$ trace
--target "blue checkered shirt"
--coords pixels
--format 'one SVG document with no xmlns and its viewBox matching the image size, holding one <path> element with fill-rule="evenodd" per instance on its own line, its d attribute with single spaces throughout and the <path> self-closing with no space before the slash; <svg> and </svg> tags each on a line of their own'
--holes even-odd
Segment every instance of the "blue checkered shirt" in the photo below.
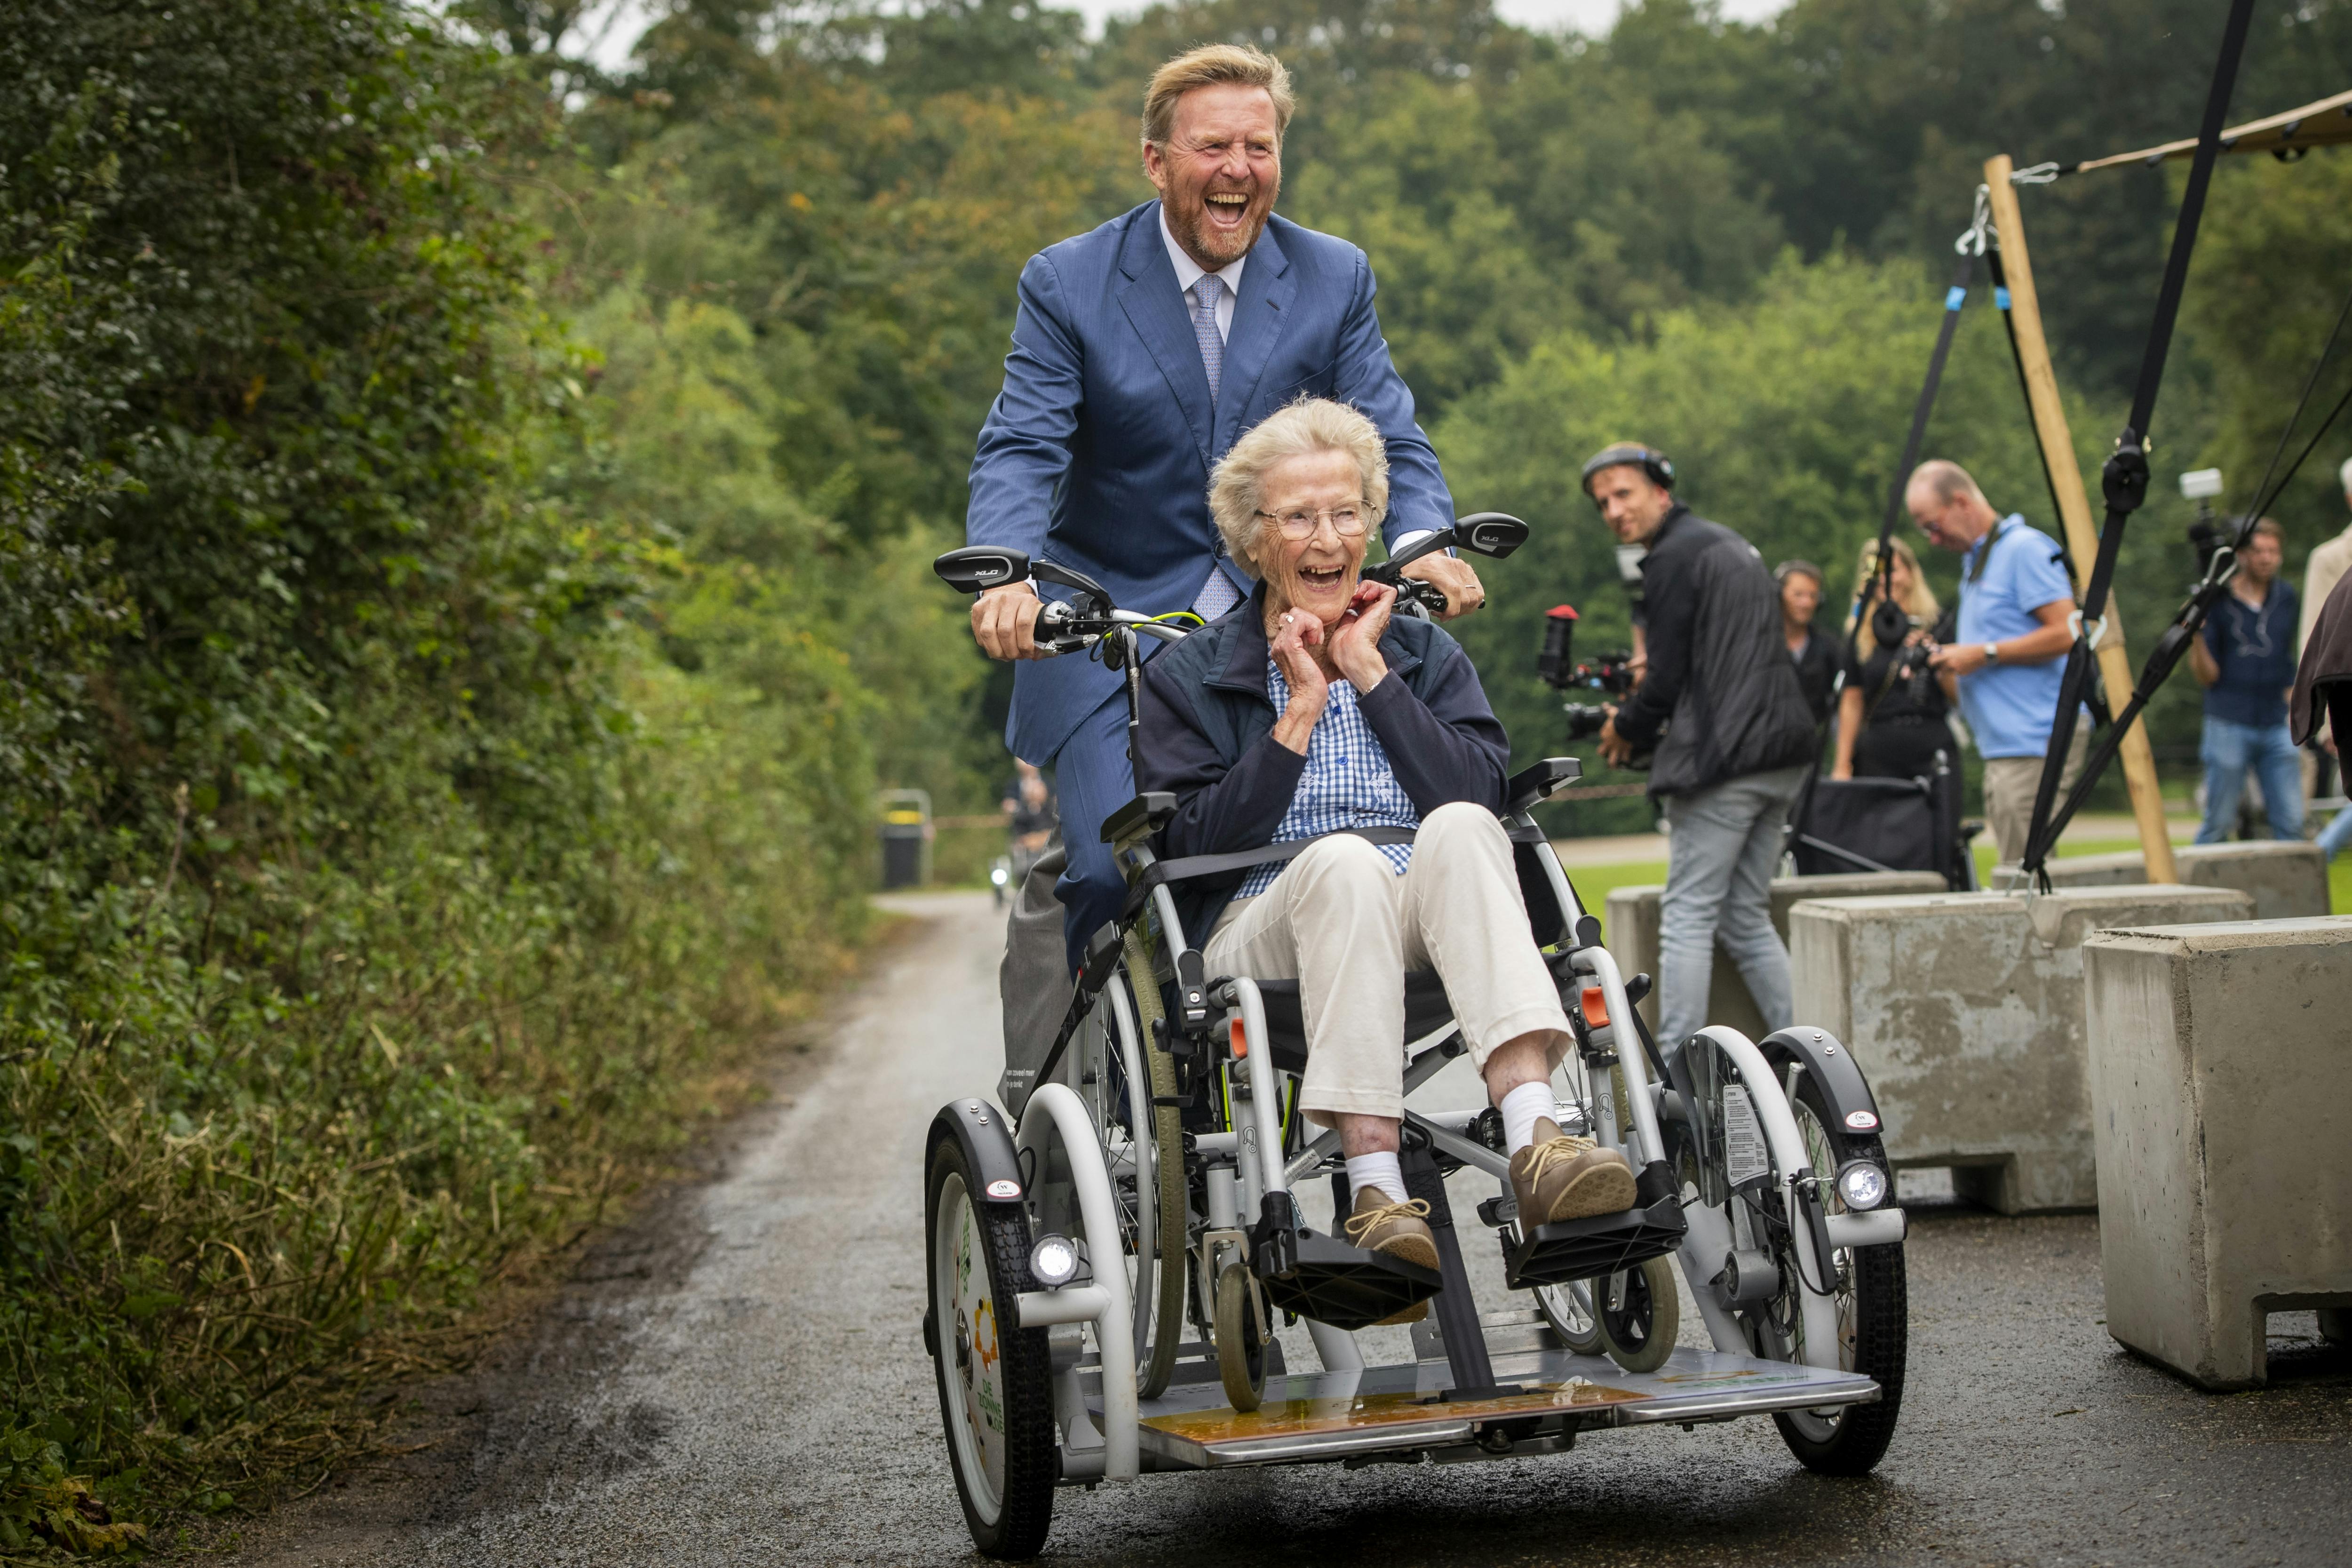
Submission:
<svg viewBox="0 0 2352 1568">
<path fill-rule="evenodd" d="M 1291 802 L 1271 841 L 1283 843 L 1363 826 L 1418 827 L 1420 814 L 1392 770 L 1382 745 L 1361 713 L 1354 687 L 1343 679 L 1332 680 L 1326 708 L 1310 735 L 1303 772 Z M 1257 896 L 1273 884 L 1286 862 L 1255 868 L 1235 895 L 1238 899 Z M 1290 689 L 1278 666 L 1269 658 L 1267 668 L 1268 693 L 1277 714 L 1286 707 Z M 1411 861 L 1412 844 L 1377 846 L 1401 875 Z"/>
</svg>

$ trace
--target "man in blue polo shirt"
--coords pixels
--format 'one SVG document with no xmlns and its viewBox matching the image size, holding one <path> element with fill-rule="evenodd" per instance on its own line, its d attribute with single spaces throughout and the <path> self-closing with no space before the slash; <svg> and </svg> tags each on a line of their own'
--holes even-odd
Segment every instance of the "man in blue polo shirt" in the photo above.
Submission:
<svg viewBox="0 0 2352 1568">
<path fill-rule="evenodd" d="M 2197 843 L 2226 840 L 2235 826 L 2245 777 L 2251 768 L 2260 780 L 2263 805 L 2274 839 L 2301 839 L 2304 800 L 2299 755 L 2289 732 L 2287 696 L 2295 677 L 2299 603 L 2296 592 L 2278 576 L 2284 555 L 2283 533 L 2275 522 L 2265 517 L 2255 523 L 2226 595 L 2216 604 L 2190 650 L 2191 669 L 2205 690 L 2202 742 L 2206 801 Z"/>
<path fill-rule="evenodd" d="M 1966 470 L 1948 460 L 1932 459 L 1916 468 L 1906 485 L 1906 506 L 1931 543 L 1963 556 L 1956 641 L 1935 650 L 1933 666 L 1957 674 L 1958 704 L 1984 760 L 1984 811 L 2002 863 L 2021 860 L 2063 679 L 2063 658 L 2074 638 L 2069 619 L 2075 607 L 2061 550 L 2049 536 L 2027 525 L 2021 514 L 1998 515 Z M 2088 724 L 2078 723 L 2061 779 L 2063 789 L 2079 774 L 2087 750 Z"/>
</svg>

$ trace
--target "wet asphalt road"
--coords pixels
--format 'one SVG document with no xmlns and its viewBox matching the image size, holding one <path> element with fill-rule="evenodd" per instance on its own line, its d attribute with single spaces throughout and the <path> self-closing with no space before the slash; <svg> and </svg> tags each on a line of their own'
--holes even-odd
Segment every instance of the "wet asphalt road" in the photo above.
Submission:
<svg viewBox="0 0 2352 1568">
<path fill-rule="evenodd" d="M 919 1142 L 930 1114 L 950 1097 L 988 1093 L 1000 1065 L 994 984 L 1002 929 L 983 894 L 908 900 L 923 919 L 848 994 L 777 1104 L 745 1121 L 713 1181 L 673 1194 L 591 1253 L 576 1279 L 472 1373 L 415 1391 L 415 1452 L 355 1472 L 251 1531 L 236 1561 L 264 1565 L 927 1564 L 972 1562 L 947 1466 L 929 1362 L 921 1350 Z M 1572 1454 L 1506 1463 L 1344 1471 L 1334 1467 L 1148 1477 L 1130 1486 L 1061 1493 L 1047 1559 L 1074 1564 L 1960 1563 L 2352 1564 L 2352 1364 L 2309 1342 L 2310 1315 L 2273 1320 L 2279 1384 L 2257 1394 L 2206 1395 L 2123 1353 L 2105 1333 L 2095 1218 L 2006 1220 L 1948 1207 L 1913 1211 L 1910 1379 L 1901 1432 L 1873 1479 L 1826 1481 L 1799 1468 L 1768 1421 L 1588 1435 Z"/>
</svg>

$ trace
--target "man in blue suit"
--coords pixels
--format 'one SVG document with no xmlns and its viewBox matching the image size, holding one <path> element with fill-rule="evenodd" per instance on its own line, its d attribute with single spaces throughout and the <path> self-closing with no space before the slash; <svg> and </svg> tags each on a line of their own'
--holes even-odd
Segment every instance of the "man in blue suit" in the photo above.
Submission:
<svg viewBox="0 0 2352 1568">
<path fill-rule="evenodd" d="M 1280 141 L 1293 108 L 1288 74 L 1277 60 L 1252 47 L 1220 44 L 1179 56 L 1156 72 L 1145 97 L 1141 155 L 1160 198 L 1033 257 L 1024 268 L 1005 384 L 981 432 L 970 484 L 968 542 L 1012 547 L 1077 570 L 1102 584 L 1118 606 L 1156 615 L 1190 608 L 1213 620 L 1245 600 L 1253 584 L 1223 553 L 1205 500 L 1212 468 L 1237 437 L 1277 407 L 1306 395 L 1349 402 L 1372 419 L 1386 440 L 1392 486 L 1382 533 L 1391 550 L 1453 521 L 1452 498 L 1378 326 L 1370 264 L 1357 247 L 1272 216 L 1280 181 Z M 1121 679 L 1091 659 L 1073 657 L 1024 664 L 1017 673 L 1007 740 L 1017 757 L 1055 769 L 1070 866 L 1057 886 L 1074 971 L 1087 934 L 1117 914 L 1124 885 L 1097 826 L 1133 794 Z M 971 612 L 975 638 L 992 658 L 1036 661 L 1037 589 L 1025 582 L 991 590 Z M 1441 554 L 1407 569 L 1446 591 L 1448 618 L 1479 607 L 1485 593 L 1466 563 Z"/>
</svg>

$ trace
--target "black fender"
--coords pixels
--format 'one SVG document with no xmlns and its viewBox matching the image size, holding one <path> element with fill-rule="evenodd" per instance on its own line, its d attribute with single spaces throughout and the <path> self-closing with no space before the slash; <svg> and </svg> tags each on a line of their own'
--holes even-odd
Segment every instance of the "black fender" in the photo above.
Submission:
<svg viewBox="0 0 2352 1568">
<path fill-rule="evenodd" d="M 1757 1044 L 1778 1073 L 1791 1060 L 1800 1063 L 1820 1089 L 1838 1131 L 1849 1137 L 1884 1139 L 1884 1122 L 1864 1074 L 1847 1048 L 1826 1031 L 1808 1026 L 1798 1026 L 1774 1032 Z"/>
<path fill-rule="evenodd" d="M 1020 1205 L 1026 1195 L 1026 1184 L 1017 1157 L 1010 1118 L 991 1101 L 976 1099 L 962 1099 L 949 1102 L 936 1115 L 925 1141 L 925 1173 L 940 1144 L 950 1138 L 958 1142 L 977 1185 L 973 1200 L 989 1205 Z"/>
<path fill-rule="evenodd" d="M 957 1142 L 979 1190 L 972 1194 L 976 1202 L 992 1206 L 1019 1206 L 1026 1194 L 1009 1120 L 1002 1110 L 987 1100 L 966 1099 L 950 1102 L 938 1112 L 927 1132 L 923 1164 L 927 1226 L 937 1220 L 929 1211 L 929 1172 L 941 1144 L 951 1140 Z M 937 1283 L 929 1278 L 934 1248 L 926 1242 L 927 1304 L 920 1329 L 926 1352 L 936 1361 L 941 1352 L 935 1307 L 929 1305 Z"/>
</svg>

